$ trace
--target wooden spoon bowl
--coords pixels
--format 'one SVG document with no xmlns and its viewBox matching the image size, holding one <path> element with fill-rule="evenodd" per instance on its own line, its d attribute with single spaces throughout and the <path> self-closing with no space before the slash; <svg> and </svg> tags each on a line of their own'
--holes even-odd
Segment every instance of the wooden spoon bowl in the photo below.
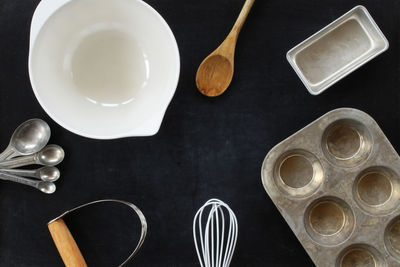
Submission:
<svg viewBox="0 0 400 267">
<path fill-rule="evenodd" d="M 230 84 L 233 77 L 234 69 L 233 61 L 229 60 L 229 59 L 222 55 L 211 55 L 205 59 L 201 65 L 200 65 L 197 73 L 196 82 L 198 88 L 201 93 L 208 96 L 217 96 L 223 93 L 227 89 Z"/>
</svg>

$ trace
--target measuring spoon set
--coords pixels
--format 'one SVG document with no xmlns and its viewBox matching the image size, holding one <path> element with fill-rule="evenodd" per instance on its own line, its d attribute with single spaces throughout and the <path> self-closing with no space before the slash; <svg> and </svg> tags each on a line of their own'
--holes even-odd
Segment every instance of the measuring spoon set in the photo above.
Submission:
<svg viewBox="0 0 400 267">
<path fill-rule="evenodd" d="M 38 119 L 31 119 L 18 126 L 12 135 L 8 146 L 0 155 L 0 179 L 14 182 L 31 186 L 47 194 L 53 194 L 56 190 L 56 185 L 53 183 L 58 180 L 60 176 L 60 171 L 55 166 L 63 160 L 65 155 L 64 151 L 60 146 L 52 144 L 48 145 L 51 133 L 49 125 L 45 121 Z M 29 166 L 30 165 L 42 165 L 42 167 L 35 169 L 15 169 L 19 167 Z"/>
</svg>

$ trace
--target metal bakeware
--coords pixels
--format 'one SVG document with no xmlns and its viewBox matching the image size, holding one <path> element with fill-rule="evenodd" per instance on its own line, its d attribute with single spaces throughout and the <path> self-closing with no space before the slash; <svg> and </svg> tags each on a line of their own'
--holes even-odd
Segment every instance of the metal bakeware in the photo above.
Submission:
<svg viewBox="0 0 400 267">
<path fill-rule="evenodd" d="M 342 267 L 352 266 L 365 267 L 381 267 L 400 266 L 400 158 L 375 121 L 368 115 L 356 109 L 342 108 L 328 113 L 274 147 L 267 155 L 262 166 L 262 181 L 265 189 L 272 200 L 313 261 L 317 266 Z"/>
<path fill-rule="evenodd" d="M 318 95 L 335 83 L 370 60 L 388 49 L 389 43 L 364 6 L 357 6 L 347 13 L 301 43 L 290 50 L 287 54 L 287 59 L 294 69 L 310 93 L 314 95 Z"/>
</svg>

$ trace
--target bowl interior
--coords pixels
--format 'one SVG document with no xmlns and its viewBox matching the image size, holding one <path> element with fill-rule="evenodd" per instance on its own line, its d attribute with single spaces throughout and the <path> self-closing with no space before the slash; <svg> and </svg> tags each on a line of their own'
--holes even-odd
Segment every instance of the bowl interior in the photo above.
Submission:
<svg viewBox="0 0 400 267">
<path fill-rule="evenodd" d="M 58 9 L 45 23 L 31 47 L 29 64 L 32 85 L 40 103 L 53 119 L 66 128 L 80 135 L 98 138 L 109 138 L 134 135 L 134 129 L 139 127 L 149 120 L 157 118 L 161 119 L 175 91 L 179 74 L 179 54 L 174 36 L 165 22 L 151 7 L 139 0 L 73 0 Z"/>
</svg>

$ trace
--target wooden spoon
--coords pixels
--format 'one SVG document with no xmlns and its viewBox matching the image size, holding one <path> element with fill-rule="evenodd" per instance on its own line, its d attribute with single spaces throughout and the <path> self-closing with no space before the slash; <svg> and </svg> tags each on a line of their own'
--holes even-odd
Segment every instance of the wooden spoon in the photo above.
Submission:
<svg viewBox="0 0 400 267">
<path fill-rule="evenodd" d="M 231 31 L 222 44 L 213 52 L 203 60 L 198 69 L 196 76 L 196 84 L 200 92 L 205 95 L 211 97 L 217 96 L 223 93 L 231 83 L 234 71 L 234 57 L 236 44 L 239 33 L 255 0 L 246 0 L 246 1 Z"/>
</svg>

